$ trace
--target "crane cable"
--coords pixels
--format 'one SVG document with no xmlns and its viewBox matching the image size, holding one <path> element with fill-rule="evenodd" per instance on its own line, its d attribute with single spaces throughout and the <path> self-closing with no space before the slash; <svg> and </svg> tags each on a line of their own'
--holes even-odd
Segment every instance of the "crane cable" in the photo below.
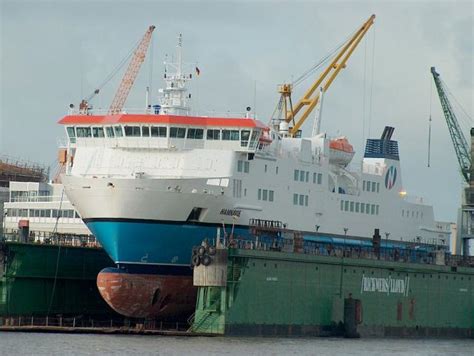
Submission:
<svg viewBox="0 0 474 356">
<path fill-rule="evenodd" d="M 108 84 L 123 67 L 128 61 L 131 57 L 137 48 L 140 41 L 136 41 L 134 45 L 128 53 L 118 64 L 109 74 L 97 88 L 94 92 L 96 92 L 101 91 L 104 86 Z M 95 94 L 91 94 L 92 97 Z"/>
</svg>

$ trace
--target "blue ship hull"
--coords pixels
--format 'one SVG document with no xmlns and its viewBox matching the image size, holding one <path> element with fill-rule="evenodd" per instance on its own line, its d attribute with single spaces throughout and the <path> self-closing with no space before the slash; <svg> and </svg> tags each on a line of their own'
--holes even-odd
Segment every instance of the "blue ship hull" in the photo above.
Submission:
<svg viewBox="0 0 474 356">
<path fill-rule="evenodd" d="M 175 274 L 181 274 L 185 271 L 190 274 L 191 270 L 189 269 L 193 246 L 199 245 L 205 239 L 212 241 L 216 240 L 217 224 L 207 224 L 175 222 L 167 222 L 152 220 L 115 219 L 86 219 L 85 223 L 101 244 L 111 258 L 117 265 L 122 266 L 132 273 Z M 249 236 L 248 226 L 234 227 L 234 236 L 245 237 Z M 230 233 L 232 227 L 226 227 L 226 234 Z"/>
</svg>

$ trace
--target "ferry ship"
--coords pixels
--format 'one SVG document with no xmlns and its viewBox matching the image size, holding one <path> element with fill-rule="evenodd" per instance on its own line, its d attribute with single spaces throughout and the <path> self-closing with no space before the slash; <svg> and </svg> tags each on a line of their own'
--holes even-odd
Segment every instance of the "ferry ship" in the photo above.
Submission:
<svg viewBox="0 0 474 356">
<path fill-rule="evenodd" d="M 181 61 L 167 68 L 161 104 L 137 113 L 123 112 L 111 114 L 86 113 L 88 115 L 71 113 L 58 122 L 65 127 L 68 139 L 68 163 L 62 180 L 67 195 L 87 226 L 115 263 L 117 267 L 104 269 L 98 276 L 97 283 L 102 296 L 117 312 L 130 317 L 164 317 L 190 314 L 196 304 L 190 264 L 192 247 L 215 237 L 217 227 L 228 236 L 249 237 L 249 222 L 254 219 L 280 221 L 288 229 L 300 231 L 305 241 L 328 241 L 347 244 L 364 244 L 377 228 L 383 234 L 382 244 L 393 245 L 415 244 L 447 249 L 451 225 L 435 221 L 432 207 L 419 200 L 411 201 L 405 196 L 397 141 L 392 139 L 394 128 L 386 127 L 380 138 L 367 140 L 360 171 L 349 169 L 355 151 L 346 137 L 331 138 L 322 132 L 305 138 L 288 135 L 288 123 L 266 124 L 258 120 L 250 113 L 233 117 L 191 116 L 190 97 L 186 86 L 192 75 L 184 74 Z"/>
</svg>

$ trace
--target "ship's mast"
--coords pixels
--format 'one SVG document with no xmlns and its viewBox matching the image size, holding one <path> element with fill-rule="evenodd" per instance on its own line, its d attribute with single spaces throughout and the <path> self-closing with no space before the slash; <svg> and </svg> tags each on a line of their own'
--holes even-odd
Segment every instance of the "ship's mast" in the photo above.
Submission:
<svg viewBox="0 0 474 356">
<path fill-rule="evenodd" d="M 178 37 L 176 63 L 171 63 L 166 61 L 164 62 L 165 68 L 165 76 L 164 74 L 165 87 L 161 90 L 163 94 L 161 102 L 161 107 L 160 114 L 183 115 L 190 115 L 190 110 L 189 103 L 191 95 L 187 93 L 186 82 L 192 78 L 192 74 L 183 74 L 182 51 L 182 36 L 181 33 Z M 171 69 L 172 72 L 168 71 Z"/>
</svg>

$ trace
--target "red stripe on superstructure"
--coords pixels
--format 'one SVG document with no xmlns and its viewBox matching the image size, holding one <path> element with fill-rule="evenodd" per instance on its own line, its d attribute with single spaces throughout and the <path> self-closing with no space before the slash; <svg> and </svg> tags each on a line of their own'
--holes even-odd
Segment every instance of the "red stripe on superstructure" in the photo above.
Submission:
<svg viewBox="0 0 474 356">
<path fill-rule="evenodd" d="M 186 116 L 164 115 L 153 115 L 123 114 L 121 115 L 68 115 L 62 118 L 58 123 L 64 125 L 96 125 L 119 124 L 167 124 L 188 125 L 203 126 L 226 127 L 251 127 L 266 128 L 268 127 L 258 120 L 247 118 L 230 118 L 208 117 Z"/>
</svg>

